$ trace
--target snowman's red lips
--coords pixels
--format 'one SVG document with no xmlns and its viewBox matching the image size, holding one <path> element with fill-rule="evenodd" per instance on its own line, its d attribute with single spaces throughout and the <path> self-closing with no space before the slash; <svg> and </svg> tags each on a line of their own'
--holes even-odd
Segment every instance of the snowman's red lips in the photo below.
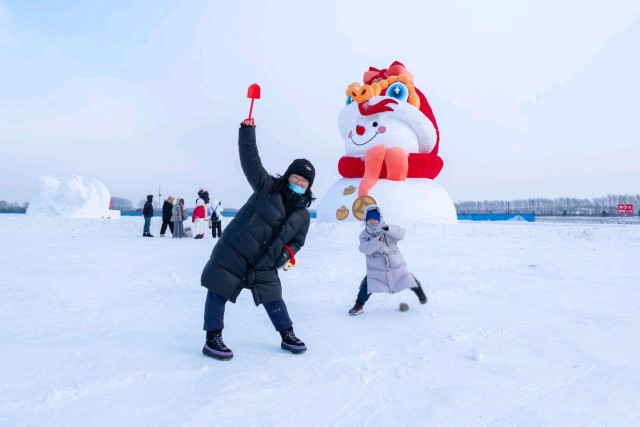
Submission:
<svg viewBox="0 0 640 427">
<path fill-rule="evenodd" d="M 349 137 L 351 141 L 354 145 L 361 146 L 366 144 L 374 139 L 379 133 L 376 131 L 374 136 L 368 140 L 364 142 L 359 144 L 354 141 L 352 136 Z"/>
</svg>

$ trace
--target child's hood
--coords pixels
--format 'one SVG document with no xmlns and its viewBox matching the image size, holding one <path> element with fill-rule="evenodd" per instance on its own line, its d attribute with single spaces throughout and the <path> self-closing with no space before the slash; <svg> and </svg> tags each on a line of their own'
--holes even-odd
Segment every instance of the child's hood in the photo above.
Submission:
<svg viewBox="0 0 640 427">
<path fill-rule="evenodd" d="M 373 210 L 377 210 L 378 213 L 380 217 L 379 223 L 380 221 L 381 225 L 384 221 L 384 219 L 380 209 L 378 205 L 374 204 L 371 204 L 366 206 L 363 214 L 363 221 L 366 226 L 367 220 L 367 213 Z"/>
</svg>

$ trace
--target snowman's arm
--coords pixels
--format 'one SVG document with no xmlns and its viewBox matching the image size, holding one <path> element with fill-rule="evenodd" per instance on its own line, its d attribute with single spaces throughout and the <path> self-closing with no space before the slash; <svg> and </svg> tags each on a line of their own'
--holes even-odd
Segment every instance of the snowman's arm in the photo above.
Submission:
<svg viewBox="0 0 640 427">
<path fill-rule="evenodd" d="M 364 160 L 359 157 L 344 156 L 339 159 L 338 166 L 338 170 L 341 176 L 345 178 L 360 178 L 364 176 L 365 166 Z"/>
<path fill-rule="evenodd" d="M 358 189 L 359 198 L 368 195 L 369 190 L 377 183 L 380 177 L 380 173 L 383 165 L 384 165 L 385 154 L 387 151 L 387 147 L 383 145 L 379 145 L 368 150 L 365 155 L 365 172 Z"/>
</svg>

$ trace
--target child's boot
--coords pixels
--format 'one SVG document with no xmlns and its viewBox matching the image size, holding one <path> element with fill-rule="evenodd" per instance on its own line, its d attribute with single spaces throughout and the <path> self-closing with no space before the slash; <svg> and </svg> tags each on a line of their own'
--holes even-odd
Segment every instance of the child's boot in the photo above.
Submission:
<svg viewBox="0 0 640 427">
<path fill-rule="evenodd" d="M 417 296 L 421 304 L 426 304 L 427 302 L 427 297 L 424 292 L 419 281 L 416 278 L 417 287 L 411 288 L 411 289 Z"/>
<path fill-rule="evenodd" d="M 220 360 L 229 360 L 233 357 L 233 353 L 224 343 L 222 339 L 221 334 L 222 330 L 216 330 L 212 331 L 206 331 L 206 342 L 202 350 L 202 353 L 207 356 Z"/>
<path fill-rule="evenodd" d="M 348 311 L 349 315 L 355 315 L 361 314 L 363 313 L 363 309 L 365 302 L 360 300 L 356 300 L 355 305 Z"/>
</svg>

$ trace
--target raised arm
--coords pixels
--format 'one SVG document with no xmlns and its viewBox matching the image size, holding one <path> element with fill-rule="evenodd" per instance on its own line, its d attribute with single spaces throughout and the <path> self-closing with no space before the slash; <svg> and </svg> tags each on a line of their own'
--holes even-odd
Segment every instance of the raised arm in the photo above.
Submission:
<svg viewBox="0 0 640 427">
<path fill-rule="evenodd" d="M 254 192 L 263 191 L 270 189 L 272 181 L 271 177 L 262 165 L 256 144 L 255 127 L 242 124 L 239 130 L 239 138 L 238 143 L 241 166 L 246 177 Z"/>
</svg>

